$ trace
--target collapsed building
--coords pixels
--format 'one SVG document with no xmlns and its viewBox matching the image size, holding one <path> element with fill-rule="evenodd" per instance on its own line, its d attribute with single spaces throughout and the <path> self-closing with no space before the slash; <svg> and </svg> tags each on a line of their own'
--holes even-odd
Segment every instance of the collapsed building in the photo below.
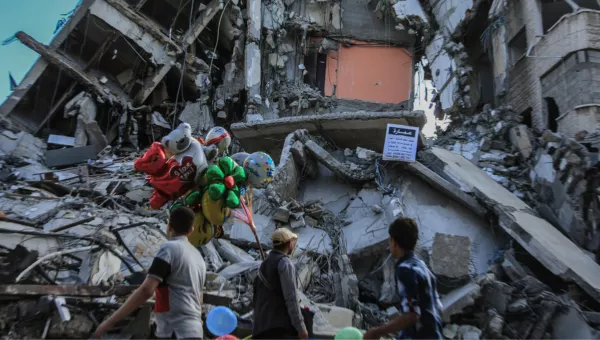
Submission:
<svg viewBox="0 0 600 340">
<path fill-rule="evenodd" d="M 0 135 L 0 234 L 0 296 L 9 302 L 1 308 L 0 334 L 15 338 L 84 338 L 134 290 L 164 239 L 166 210 L 146 210 L 152 189 L 141 174 L 133 172 L 133 159 L 181 121 L 190 124 L 198 137 L 216 125 L 227 127 L 234 140 L 229 152 L 266 150 L 277 162 L 276 178 L 264 189 L 254 189 L 253 212 L 261 247 L 271 249 L 270 232 L 285 225 L 301 236 L 294 257 L 302 303 L 315 307 L 315 336 L 331 339 L 341 327 L 354 326 L 364 329 L 380 324 L 397 314 L 393 264 L 386 251 L 388 224 L 400 215 L 415 218 L 421 228 L 417 252 L 438 279 L 444 307 L 444 336 L 450 339 L 505 338 L 593 338 L 600 324 L 600 269 L 592 253 L 598 249 L 596 229 L 597 143 L 591 80 L 594 64 L 593 16 L 598 15 L 596 2 L 580 0 L 551 1 L 471 0 L 435 1 L 272 1 L 83 0 L 47 47 L 21 31 L 13 37 L 42 56 L 0 108 L 4 130 Z M 229 306 L 238 316 L 237 337 L 250 335 L 252 318 L 252 285 L 260 260 L 257 241 L 246 226 L 232 219 L 224 225 L 224 235 L 200 247 L 208 268 L 204 313 L 217 305 Z M 414 110 L 416 65 L 420 62 L 435 88 L 430 99 L 437 117 L 448 115 L 453 122 L 431 142 L 420 136 L 416 163 L 383 162 L 382 154 L 388 123 L 424 128 L 425 112 Z M 111 331 L 122 338 L 148 338 L 152 318 L 151 302 Z"/>
<path fill-rule="evenodd" d="M 0 108 L 0 115 L 15 128 L 43 136 L 51 134 L 72 135 L 76 124 L 78 131 L 96 130 L 102 147 L 117 140 L 121 143 L 145 144 L 152 139 L 153 126 L 165 125 L 164 121 L 181 119 L 191 124 L 197 133 L 204 133 L 215 123 L 227 125 L 233 122 L 259 120 L 319 113 L 350 112 L 361 110 L 393 112 L 412 109 L 412 88 L 415 62 L 418 58 L 422 35 L 410 26 L 400 30 L 391 18 L 374 13 L 368 1 L 341 3 L 331 2 L 279 1 L 267 2 L 211 1 L 108 1 L 83 1 L 47 47 L 21 31 L 14 37 L 42 56 Z M 424 23 L 417 21 L 414 25 L 426 31 Z M 88 146 L 81 140 L 77 140 L 77 147 Z M 72 124 L 62 124 L 67 118 Z"/>
</svg>

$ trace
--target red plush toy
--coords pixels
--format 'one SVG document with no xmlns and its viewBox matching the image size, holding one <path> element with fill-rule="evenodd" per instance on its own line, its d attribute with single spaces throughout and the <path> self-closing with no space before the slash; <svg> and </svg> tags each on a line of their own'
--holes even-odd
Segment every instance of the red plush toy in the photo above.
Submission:
<svg viewBox="0 0 600 340">
<path fill-rule="evenodd" d="M 137 171 L 147 173 L 147 178 L 151 186 L 155 189 L 150 200 L 150 204 L 151 208 L 156 209 L 160 208 L 170 200 L 176 199 L 183 194 L 193 186 L 193 178 L 190 179 L 190 173 L 189 168 L 192 161 L 192 157 L 184 157 L 181 165 L 175 159 L 168 159 L 164 148 L 160 142 L 154 142 L 142 157 L 138 158 L 134 163 L 134 167 Z"/>
</svg>

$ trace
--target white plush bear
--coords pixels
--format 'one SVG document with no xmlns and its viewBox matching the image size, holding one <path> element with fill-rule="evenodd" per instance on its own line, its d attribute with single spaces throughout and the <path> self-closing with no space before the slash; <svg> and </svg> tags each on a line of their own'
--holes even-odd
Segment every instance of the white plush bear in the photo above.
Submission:
<svg viewBox="0 0 600 340">
<path fill-rule="evenodd" d="M 197 182 L 208 166 L 208 164 L 204 149 L 201 143 L 196 139 L 192 137 L 190 124 L 185 123 L 181 123 L 176 129 L 172 131 L 162 139 L 161 144 L 174 156 L 171 158 L 181 164 L 185 156 L 191 157 L 196 169 L 194 180 Z"/>
</svg>

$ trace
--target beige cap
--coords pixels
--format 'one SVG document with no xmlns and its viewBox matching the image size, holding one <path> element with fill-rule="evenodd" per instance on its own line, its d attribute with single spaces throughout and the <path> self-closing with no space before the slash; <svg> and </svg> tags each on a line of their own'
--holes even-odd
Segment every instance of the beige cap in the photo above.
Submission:
<svg viewBox="0 0 600 340">
<path fill-rule="evenodd" d="M 290 231 L 289 229 L 285 228 L 280 228 L 276 230 L 271 234 L 271 238 L 274 245 L 278 245 L 289 242 L 289 241 L 294 240 L 298 238 L 298 235 Z"/>
</svg>

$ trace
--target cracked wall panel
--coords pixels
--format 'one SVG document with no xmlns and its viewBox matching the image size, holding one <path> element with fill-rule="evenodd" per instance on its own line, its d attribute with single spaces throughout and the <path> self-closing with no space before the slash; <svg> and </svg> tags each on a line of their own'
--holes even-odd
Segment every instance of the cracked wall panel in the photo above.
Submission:
<svg viewBox="0 0 600 340">
<path fill-rule="evenodd" d="M 433 81 L 441 103 L 442 110 L 448 110 L 454 106 L 454 94 L 458 86 L 458 82 L 453 71 L 457 69 L 454 61 L 445 50 L 446 38 L 438 33 L 426 50 L 426 54 L 433 77 Z"/>
<path fill-rule="evenodd" d="M 447 0 L 443 1 L 435 1 L 433 12 L 435 14 L 436 20 L 440 25 L 444 31 L 443 33 L 449 35 L 453 34 L 459 25 L 465 18 L 468 12 L 473 9 L 476 1 L 474 0 Z"/>
<path fill-rule="evenodd" d="M 399 44 L 405 46 L 413 46 L 415 40 L 414 35 L 410 35 L 407 30 L 399 31 L 395 29 L 396 23 L 390 15 L 380 18 L 374 11 L 377 3 L 364 0 L 358 0 L 356 1 L 343 1 L 341 5 L 342 11 L 342 32 L 344 36 L 354 37 L 359 40 L 367 41 L 371 40 Z"/>
</svg>

